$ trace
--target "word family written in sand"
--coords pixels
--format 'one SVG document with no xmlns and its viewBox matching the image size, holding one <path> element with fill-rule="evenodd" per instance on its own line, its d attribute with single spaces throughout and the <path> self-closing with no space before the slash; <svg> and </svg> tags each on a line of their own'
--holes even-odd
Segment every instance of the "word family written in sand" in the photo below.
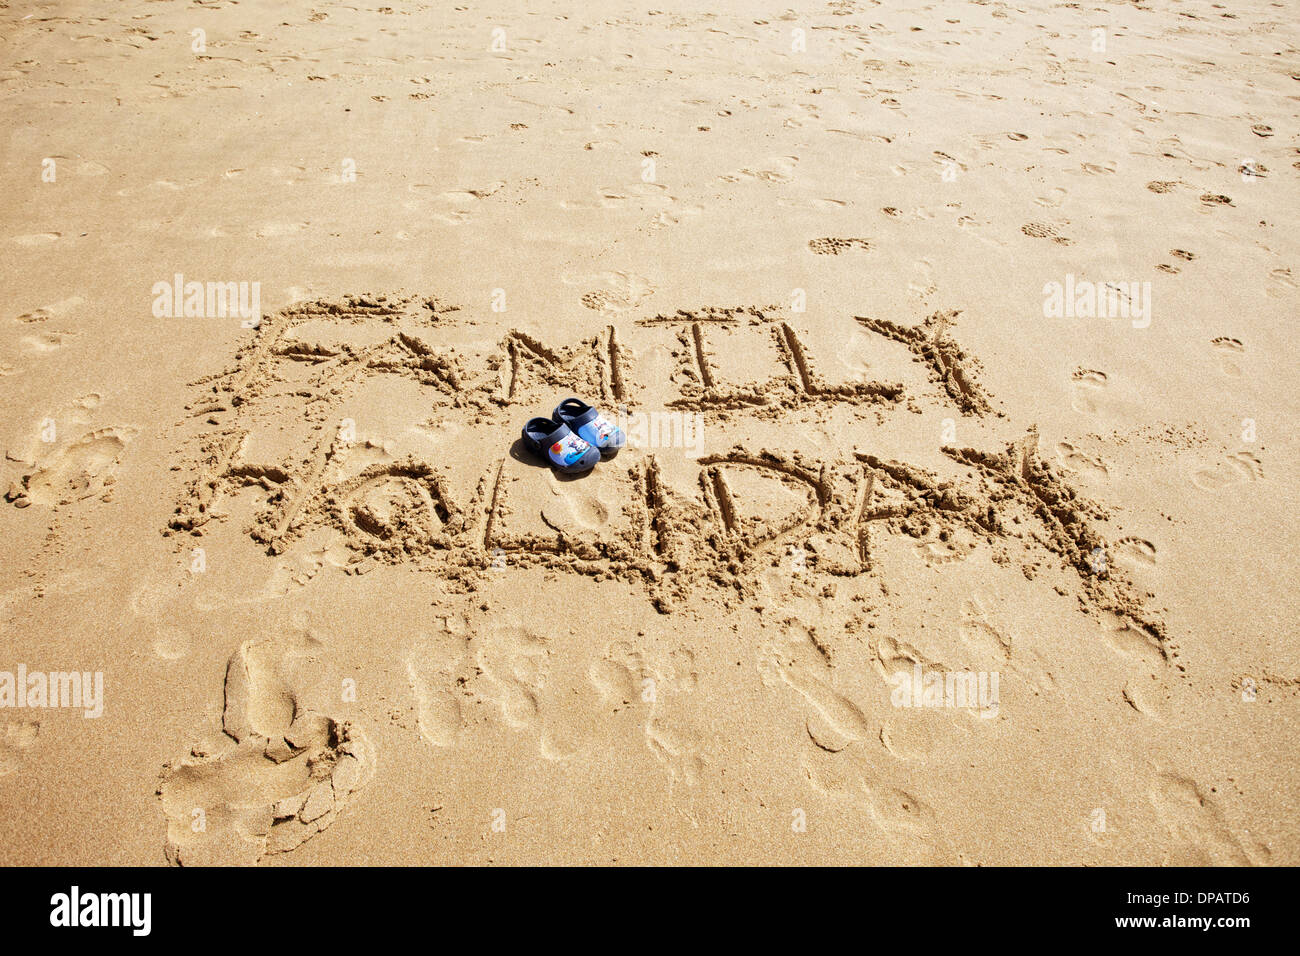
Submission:
<svg viewBox="0 0 1300 956">
<path fill-rule="evenodd" d="M 195 467 L 167 531 L 202 535 L 247 488 L 261 501 L 248 532 L 273 555 L 303 547 L 346 547 L 351 570 L 383 563 L 433 563 L 463 569 L 460 580 L 472 589 L 474 576 L 526 564 L 647 581 L 652 600 L 667 603 L 690 587 L 722 583 L 744 589 L 759 565 L 790 554 L 792 573 L 849 577 L 873 570 L 873 535 L 907 535 L 962 552 L 983 544 L 1053 551 L 1093 589 L 1115 575 L 1087 559 L 1104 543 L 1089 527 L 1090 510 L 1039 457 L 1033 431 L 996 450 L 941 446 L 942 473 L 841 445 L 818 457 L 804 454 L 804 412 L 815 405 L 844 418 L 844 429 L 868 439 L 891 412 L 922 413 L 918 401 L 967 417 L 998 416 L 975 376 L 978 365 L 951 337 L 956 312 L 938 312 L 913 325 L 859 316 L 845 329 L 822 332 L 820 349 L 776 307 L 711 308 L 645 317 L 561 348 L 516 328 L 489 345 L 472 336 L 475 323 L 439 300 L 377 296 L 295 305 L 263 321 L 231 371 L 209 378 L 192 406 Z M 590 395 L 625 421 L 655 421 L 656 443 L 631 448 L 564 493 L 539 494 L 541 476 L 506 449 L 523 409 L 541 407 L 558 394 Z M 822 373 L 818 358 L 831 358 L 848 331 L 854 348 L 880 351 L 899 380 Z M 284 439 L 286 420 L 301 423 L 297 441 Z M 433 415 L 428 421 L 402 420 L 403 409 Z M 761 431 L 776 450 L 751 439 Z M 482 448 L 502 448 L 485 462 Z"/>
</svg>

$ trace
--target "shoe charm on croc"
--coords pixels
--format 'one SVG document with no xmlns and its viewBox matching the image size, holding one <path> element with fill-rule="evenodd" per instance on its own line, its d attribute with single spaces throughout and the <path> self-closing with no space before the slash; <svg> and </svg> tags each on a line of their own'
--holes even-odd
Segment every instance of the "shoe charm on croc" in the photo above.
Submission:
<svg viewBox="0 0 1300 956">
<path fill-rule="evenodd" d="M 566 473 L 580 473 L 590 470 L 600 459 L 600 451 L 574 432 L 567 424 L 547 418 L 538 417 L 530 420 L 522 430 L 523 441 L 530 450 L 549 461 L 559 470 Z"/>
<path fill-rule="evenodd" d="M 626 444 L 626 437 L 622 429 L 608 420 L 594 407 L 575 397 L 570 397 L 561 402 L 554 411 L 554 419 L 566 425 L 583 439 L 603 453 L 614 454 Z"/>
</svg>

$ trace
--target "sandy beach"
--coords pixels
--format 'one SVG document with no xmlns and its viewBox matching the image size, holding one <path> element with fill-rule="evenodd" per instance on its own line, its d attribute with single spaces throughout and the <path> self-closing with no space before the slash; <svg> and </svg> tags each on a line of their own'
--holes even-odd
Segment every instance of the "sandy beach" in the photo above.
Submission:
<svg viewBox="0 0 1300 956">
<path fill-rule="evenodd" d="M 1300 22 L 1282 2 L 930 3 L 666 3 L 278 3 L 267 0 L 0 2 L 0 254 L 0 863 L 91 865 L 555 864 L 1294 865 L 1300 863 L 1300 641 L 1296 322 L 1300 307 Z M 628 445 L 581 476 L 560 475 L 520 442 L 521 427 L 575 395 L 622 427 Z"/>
</svg>

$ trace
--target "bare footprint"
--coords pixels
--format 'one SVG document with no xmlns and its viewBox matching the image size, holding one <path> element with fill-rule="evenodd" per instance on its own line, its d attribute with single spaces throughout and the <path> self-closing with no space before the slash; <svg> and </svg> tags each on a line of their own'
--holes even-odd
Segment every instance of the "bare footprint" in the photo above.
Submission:
<svg viewBox="0 0 1300 956">
<path fill-rule="evenodd" d="M 1154 637 L 1141 628 L 1113 614 L 1106 614 L 1101 625 L 1107 642 L 1115 653 L 1138 662 L 1151 672 L 1157 672 L 1165 667 L 1167 662 L 1165 651 Z"/>
<path fill-rule="evenodd" d="M 1106 480 L 1109 476 L 1109 470 L 1103 459 L 1098 456 L 1089 455 L 1069 443 L 1061 442 L 1056 446 L 1057 458 L 1062 468 L 1075 473 L 1094 482 Z"/>
<path fill-rule="evenodd" d="M 538 697 L 547 680 L 549 655 L 544 639 L 521 626 L 493 626 L 482 633 L 478 656 L 478 664 L 497 690 L 495 699 L 507 724 L 517 729 L 533 726 L 538 719 Z"/>
<path fill-rule="evenodd" d="M 1240 357 L 1244 354 L 1245 348 L 1241 341 L 1235 338 L 1220 336 L 1210 341 L 1218 356 L 1221 371 L 1225 374 L 1236 377 L 1240 376 L 1242 372 L 1239 362 Z"/>
<path fill-rule="evenodd" d="M 908 291 L 910 295 L 919 298 L 924 298 L 937 291 L 937 285 L 934 279 L 932 263 L 926 259 L 918 259 L 913 264 L 913 274 L 908 283 Z"/>
<path fill-rule="evenodd" d="M 58 232 L 46 232 L 42 233 L 28 234 L 11 237 L 11 241 L 19 245 L 27 247 L 36 247 L 46 245 L 58 241 L 63 235 Z"/>
<path fill-rule="evenodd" d="M 16 321 L 23 323 L 37 323 L 64 317 L 72 312 L 84 303 L 85 299 L 80 296 L 72 296 L 17 316 Z"/>
<path fill-rule="evenodd" d="M 39 463 L 37 469 L 22 477 L 5 496 L 19 508 L 33 503 L 51 506 L 65 505 L 95 497 L 107 497 L 116 479 L 116 469 L 128 443 L 136 433 L 135 428 L 109 427 L 94 430 L 69 443 L 59 446 Z"/>
<path fill-rule="evenodd" d="M 1117 560 L 1132 567 L 1153 567 L 1157 562 L 1156 558 L 1157 552 L 1156 546 L 1149 541 L 1136 537 L 1124 537 L 1117 542 L 1112 550 Z"/>
<path fill-rule="evenodd" d="M 1095 414 L 1098 409 L 1097 400 L 1101 391 L 1107 386 L 1108 376 L 1104 373 L 1096 370 L 1079 368 L 1071 375 L 1074 386 L 1072 402 L 1072 406 L 1075 411 L 1086 414 Z"/>
<path fill-rule="evenodd" d="M 41 354 L 51 352 L 61 348 L 65 345 L 74 337 L 75 333 L 56 330 L 39 330 L 27 335 L 22 336 L 19 343 L 23 351 L 33 354 Z"/>
<path fill-rule="evenodd" d="M 933 837 L 934 815 L 932 808 L 910 789 L 882 780 L 880 773 L 865 760 L 859 757 L 847 760 L 813 752 L 804 759 L 803 770 L 812 788 L 823 796 L 850 803 L 866 811 L 875 825 L 882 831 L 893 836 L 924 838 Z M 917 846 L 925 846 L 929 854 L 941 851 L 927 839 Z"/>
<path fill-rule="evenodd" d="M 1291 269 L 1283 267 L 1274 269 L 1269 272 L 1269 276 L 1272 281 L 1266 291 L 1269 296 L 1275 298 L 1280 298 L 1292 295 L 1297 288 L 1297 281 L 1293 275 Z"/>
<path fill-rule="evenodd" d="M 584 306 L 599 312 L 615 313 L 626 311 L 635 307 L 644 299 L 654 293 L 654 288 L 646 277 L 624 272 L 610 272 L 594 277 L 610 286 L 587 291 L 581 297 L 581 301 Z M 571 284 L 575 279 L 569 278 L 562 280 Z"/>
<path fill-rule="evenodd" d="M 469 655 L 468 641 L 465 635 L 449 628 L 438 635 L 421 637 L 407 655 L 406 670 L 416 706 L 417 730 L 425 741 L 436 747 L 448 747 L 454 745 L 462 727 L 461 694 L 458 681 L 462 667 Z"/>
<path fill-rule="evenodd" d="M 1167 852 L 1161 865 L 1188 865 L 1195 866 L 1218 865 L 1241 866 L 1255 863 L 1226 824 L 1222 811 L 1215 800 L 1192 779 L 1175 773 L 1163 772 L 1157 775 L 1149 790 L 1149 798 L 1159 820 L 1168 832 Z"/>
<path fill-rule="evenodd" d="M 1036 197 L 1035 202 L 1041 206 L 1048 208 L 1059 208 L 1062 204 L 1068 192 L 1063 187 L 1053 187 L 1043 196 Z"/>
<path fill-rule="evenodd" d="M 811 709 L 816 720 L 808 725 L 809 734 L 818 745 L 827 750 L 839 750 L 851 742 L 870 739 L 876 736 L 861 709 L 834 689 L 832 668 L 826 650 L 815 640 L 815 633 L 794 621 L 788 621 L 783 625 L 784 635 L 764 647 L 760 654 L 758 668 L 764 684 L 770 686 L 782 682 L 800 694 Z"/>
<path fill-rule="evenodd" d="M 1013 638 L 1009 630 L 995 625 L 990 616 L 991 601 L 981 595 L 974 595 L 962 605 L 962 624 L 959 629 L 959 634 L 964 644 L 981 658 L 981 664 L 993 661 L 1010 661 L 1012 653 Z"/>
<path fill-rule="evenodd" d="M 915 550 L 928 567 L 943 567 L 965 559 L 974 549 L 973 543 L 950 539 L 945 541 L 937 539 L 921 542 L 915 546 Z"/>
<path fill-rule="evenodd" d="M 1201 468 L 1195 471 L 1192 480 L 1196 487 L 1206 491 L 1218 491 L 1234 485 L 1256 481 L 1263 478 L 1262 465 L 1258 458 L 1248 452 L 1243 451 L 1225 456 L 1218 464 Z"/>
<path fill-rule="evenodd" d="M 667 769 L 672 779 L 692 788 L 698 784 L 704 768 L 704 762 L 700 752 L 701 739 L 699 733 L 693 727 L 682 722 L 655 717 L 647 722 L 645 730 L 646 743 L 651 752 Z"/>
<path fill-rule="evenodd" d="M 1163 723 L 1171 717 L 1171 710 L 1167 692 L 1159 681 L 1153 679 L 1153 674 L 1128 680 L 1121 691 L 1124 700 L 1134 711 L 1152 720 Z"/>
<path fill-rule="evenodd" d="M 611 713 L 616 713 L 632 704 L 643 701 L 643 684 L 646 674 L 642 655 L 627 641 L 616 641 L 607 646 L 601 658 L 592 662 L 588 669 L 588 679 L 598 693 L 602 706 Z"/>
<path fill-rule="evenodd" d="M 976 591 L 962 606 L 961 624 L 958 633 L 964 644 L 977 656 L 976 661 L 981 669 L 990 665 L 997 669 L 1003 662 L 1041 692 L 1055 691 L 1056 679 L 1049 669 L 1048 663 L 1033 648 L 1019 649 L 1020 642 L 1013 628 L 995 615 L 993 599 Z"/>
<path fill-rule="evenodd" d="M 375 758 L 367 739 L 351 725 L 306 709 L 283 678 L 284 651 L 274 639 L 245 642 L 230 660 L 226 669 L 223 729 L 229 740 L 214 750 L 197 746 L 188 758 L 166 765 L 158 792 L 167 821 L 166 857 L 174 864 L 248 865 L 275 854 L 289 852 L 328 827 L 373 773 Z"/>
</svg>

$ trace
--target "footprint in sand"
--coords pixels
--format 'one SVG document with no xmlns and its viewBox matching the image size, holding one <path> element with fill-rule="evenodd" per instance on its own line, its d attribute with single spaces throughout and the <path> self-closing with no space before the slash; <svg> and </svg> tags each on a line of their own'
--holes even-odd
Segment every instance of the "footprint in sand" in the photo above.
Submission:
<svg viewBox="0 0 1300 956">
<path fill-rule="evenodd" d="M 229 661 L 226 672 L 223 730 L 229 740 L 215 748 L 196 747 L 190 755 L 165 767 L 159 793 L 167 823 L 166 856 L 173 864 L 246 865 L 292 850 L 328 827 L 373 774 L 376 757 L 366 738 L 352 725 L 306 709 L 282 676 L 289 658 L 303 654 L 304 650 L 284 650 L 275 639 L 246 641 Z"/>
<path fill-rule="evenodd" d="M 964 560 L 975 548 L 973 542 L 950 540 L 937 539 L 924 541 L 915 546 L 915 551 L 927 566 L 937 568 L 946 566 Z"/>
<path fill-rule="evenodd" d="M 1155 545 L 1145 539 L 1129 536 L 1120 539 L 1111 550 L 1117 561 L 1131 567 L 1142 568 L 1155 566 L 1157 562 L 1157 550 Z"/>
<path fill-rule="evenodd" d="M 1270 283 L 1266 290 L 1269 297 L 1280 298 L 1292 295 L 1297 288 L 1297 282 L 1290 268 L 1275 268 L 1269 272 Z"/>
<path fill-rule="evenodd" d="M 59 240 L 63 235 L 58 232 L 45 232 L 11 237 L 11 241 L 19 245 L 27 247 L 37 247 L 50 244 Z"/>
<path fill-rule="evenodd" d="M 1192 479 L 1194 486 L 1206 491 L 1217 491 L 1239 484 L 1257 481 L 1263 478 L 1262 465 L 1258 458 L 1248 452 L 1242 451 L 1227 456 L 1215 465 L 1201 468 L 1194 472 Z"/>
<path fill-rule="evenodd" d="M 581 301 L 583 305 L 598 312 L 615 313 L 632 309 L 655 291 L 647 278 L 627 272 L 608 272 L 592 277 L 586 277 L 585 281 L 599 281 L 608 287 L 591 290 L 582 294 Z M 561 279 L 567 284 L 575 284 L 585 279 L 574 276 L 566 276 Z"/>
<path fill-rule="evenodd" d="M 1152 720 L 1163 723 L 1170 719 L 1172 712 L 1168 691 L 1155 675 L 1146 674 L 1128 680 L 1122 688 L 1121 694 L 1125 702 L 1136 712 Z"/>
<path fill-rule="evenodd" d="M 60 349 L 74 337 L 75 333 L 65 331 L 47 330 L 40 330 L 24 336 L 19 340 L 19 344 L 23 351 L 33 354 L 44 354 Z"/>
<path fill-rule="evenodd" d="M 609 525 L 614 509 L 610 502 L 597 492 L 579 493 L 572 492 L 553 475 L 548 475 L 550 490 L 555 499 L 547 502 L 541 510 L 542 520 L 553 529 L 561 533 L 571 533 L 575 527 L 589 531 L 597 531 Z"/>
<path fill-rule="evenodd" d="M 303 231 L 310 225 L 306 222 L 291 222 L 287 223 L 267 223 L 257 228 L 253 234 L 255 238 L 280 238 L 295 235 Z"/>
<path fill-rule="evenodd" d="M 1054 187 L 1048 191 L 1046 195 L 1040 196 L 1035 198 L 1035 202 L 1041 206 L 1048 208 L 1059 208 L 1062 204 L 1068 192 L 1063 187 Z"/>
<path fill-rule="evenodd" d="M 692 787 L 698 783 L 704 768 L 701 735 L 689 718 L 681 714 L 669 714 L 671 700 L 694 690 L 697 677 L 694 668 L 694 656 L 689 650 L 679 649 L 671 654 L 663 671 L 649 669 L 641 651 L 626 641 L 614 641 L 606 647 L 601 657 L 590 664 L 587 673 L 588 681 L 598 694 L 602 723 L 620 712 L 637 711 L 649 705 L 643 729 L 647 748 L 668 772 L 671 780 Z"/>
<path fill-rule="evenodd" d="M 1056 681 L 1047 664 L 1035 650 L 1017 651 L 1018 640 L 1011 628 L 993 614 L 994 601 L 985 594 L 976 591 L 962 606 L 961 624 L 958 631 L 961 640 L 976 656 L 977 669 L 989 669 L 987 665 L 1000 666 L 999 662 L 1004 662 L 1015 672 L 1026 679 L 1032 686 L 1043 692 L 1055 690 Z"/>
<path fill-rule="evenodd" d="M 472 676 L 467 628 L 462 618 L 446 617 L 439 632 L 432 635 L 421 635 L 406 655 L 406 669 L 416 707 L 416 726 L 421 737 L 433 747 L 449 747 L 455 744 L 463 725 L 462 699 L 464 694 L 463 688 Z"/>
<path fill-rule="evenodd" d="M 1104 373 L 1096 370 L 1079 368 L 1072 373 L 1073 391 L 1072 406 L 1075 411 L 1086 414 L 1095 414 L 1098 409 L 1097 401 L 1108 383 L 1108 376 Z"/>
<path fill-rule="evenodd" d="M 924 298 L 936 292 L 938 287 L 934 279 L 932 263 L 926 259 L 918 259 L 913 264 L 913 274 L 907 285 L 909 295 L 919 298 Z"/>
<path fill-rule="evenodd" d="M 1211 343 L 1219 360 L 1219 367 L 1224 374 L 1236 377 L 1241 376 L 1242 372 L 1239 362 L 1245 351 L 1243 343 L 1239 339 L 1223 336 L 1212 339 Z"/>
<path fill-rule="evenodd" d="M 877 736 L 867 718 L 858 706 L 835 690 L 833 684 L 833 669 L 827 649 L 816 640 L 815 632 L 794 621 L 787 621 L 783 626 L 783 635 L 765 646 L 760 653 L 758 668 L 764 684 L 771 687 L 781 682 L 798 693 L 812 711 L 806 721 L 808 736 L 823 750 L 838 752 L 852 743 L 868 740 Z"/>
<path fill-rule="evenodd" d="M 20 508 L 35 503 L 57 505 L 105 494 L 114 481 L 114 472 L 126 445 L 138 431 L 130 427 L 112 427 L 80 432 L 92 422 L 102 398 L 95 392 L 79 397 L 35 425 L 24 443 L 6 450 L 6 457 L 26 467 L 20 477 L 7 489 L 6 498 Z"/>
<path fill-rule="evenodd" d="M 670 653 L 663 677 L 670 689 L 681 692 L 691 692 L 698 686 L 698 679 L 694 652 L 686 648 L 678 648 Z"/>
<path fill-rule="evenodd" d="M 1085 453 L 1072 444 L 1062 442 L 1057 444 L 1056 451 L 1057 459 L 1062 469 L 1075 473 L 1090 481 L 1097 482 L 1105 480 L 1109 477 L 1109 469 L 1102 458 Z"/>
<path fill-rule="evenodd" d="M 502 625 L 488 628 L 480 634 L 478 664 L 497 691 L 492 699 L 500 707 L 503 718 L 510 727 L 520 729 L 536 725 L 539 710 L 538 699 L 547 681 L 549 652 L 544 639 L 520 625 Z"/>
<path fill-rule="evenodd" d="M 10 775 L 21 769 L 26 753 L 36 744 L 40 731 L 39 721 L 29 720 L 13 720 L 5 722 L 0 731 L 0 779 Z"/>
<path fill-rule="evenodd" d="M 55 507 L 97 497 L 107 500 L 116 479 L 116 469 L 128 443 L 136 433 L 135 428 L 109 427 L 94 430 L 56 448 L 40 460 L 35 470 L 21 476 L 6 494 L 6 498 L 20 508 L 33 503 Z"/>
<path fill-rule="evenodd" d="M 959 628 L 959 635 L 966 646 L 986 660 L 1011 660 L 1013 640 L 1008 630 L 995 625 L 991 620 L 989 608 L 991 602 L 987 597 L 978 594 L 973 596 L 962 605 L 962 624 Z"/>
<path fill-rule="evenodd" d="M 1100 164 L 1085 162 L 1080 164 L 1082 171 L 1091 175 L 1102 175 L 1115 173 L 1116 165 L 1113 161 Z"/>
<path fill-rule="evenodd" d="M 164 660 L 180 660 L 187 656 L 192 646 L 192 639 L 185 629 L 178 625 L 159 625 L 151 647 L 156 656 Z"/>
<path fill-rule="evenodd" d="M 655 757 L 666 767 L 673 781 L 680 781 L 690 788 L 698 784 L 705 766 L 700 750 L 700 734 L 690 723 L 680 720 L 653 717 L 647 722 L 645 730 L 647 746 Z"/>
<path fill-rule="evenodd" d="M 936 862 L 946 854 L 946 847 L 934 831 L 935 815 L 928 802 L 918 797 L 910 784 L 903 786 L 892 783 L 863 757 L 856 754 L 844 759 L 814 750 L 806 755 L 803 762 L 804 775 L 816 792 L 830 799 L 848 803 L 865 811 L 879 830 L 892 837 L 911 838 L 913 848 L 922 855 L 912 862 Z"/>
<path fill-rule="evenodd" d="M 1150 673 L 1160 672 L 1167 664 L 1166 652 L 1157 639 L 1143 629 L 1116 615 L 1108 612 L 1104 615 L 1101 624 L 1106 641 L 1115 653 L 1139 663 Z"/>
<path fill-rule="evenodd" d="M 607 646 L 601 658 L 592 662 L 588 669 L 587 678 L 598 693 L 602 707 L 609 713 L 615 713 L 637 703 L 643 702 L 646 676 L 645 664 L 641 653 L 626 641 L 617 641 Z"/>
<path fill-rule="evenodd" d="M 64 317 L 85 303 L 85 299 L 80 296 L 72 296 L 48 305 L 31 310 L 16 317 L 16 321 L 23 323 L 37 323 Z"/>
<path fill-rule="evenodd" d="M 1248 851 L 1232 833 L 1216 800 L 1192 779 L 1175 773 L 1161 771 L 1149 787 L 1148 796 L 1160 822 L 1169 833 L 1163 865 L 1192 866 L 1234 866 L 1255 865 L 1266 862 L 1267 850 L 1256 847 Z"/>
<path fill-rule="evenodd" d="M 797 156 L 780 156 L 767 159 L 761 165 L 751 168 L 744 168 L 739 171 L 740 175 L 764 182 L 778 184 L 793 182 L 795 168 L 799 160 Z"/>
</svg>

